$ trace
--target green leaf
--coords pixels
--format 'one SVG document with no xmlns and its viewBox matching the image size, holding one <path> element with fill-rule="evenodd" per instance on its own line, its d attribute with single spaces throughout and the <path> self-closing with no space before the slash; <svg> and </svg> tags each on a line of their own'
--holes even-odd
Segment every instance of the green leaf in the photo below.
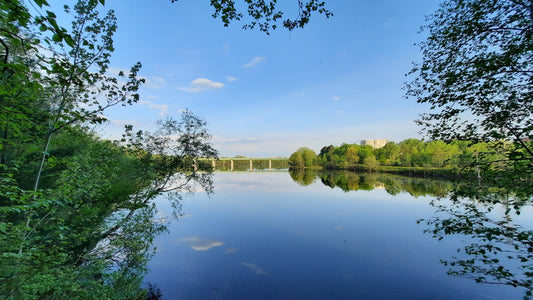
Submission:
<svg viewBox="0 0 533 300">
<path fill-rule="evenodd" d="M 48 16 L 48 17 L 52 18 L 56 18 L 56 16 L 54 12 L 50 11 L 46 11 L 46 12 Z"/>
<path fill-rule="evenodd" d="M 52 40 L 55 42 L 61 42 L 62 40 L 62 39 L 61 35 L 60 35 L 56 33 L 56 35 L 55 33 L 52 37 Z"/>
<path fill-rule="evenodd" d="M 74 47 L 74 41 L 70 35 L 68 35 L 64 37 L 64 40 L 68 46 L 73 47 Z"/>
<path fill-rule="evenodd" d="M 46 0 L 34 0 L 35 4 L 36 3 L 41 9 L 43 5 L 48 6 L 49 6 L 49 5 Z"/>
</svg>

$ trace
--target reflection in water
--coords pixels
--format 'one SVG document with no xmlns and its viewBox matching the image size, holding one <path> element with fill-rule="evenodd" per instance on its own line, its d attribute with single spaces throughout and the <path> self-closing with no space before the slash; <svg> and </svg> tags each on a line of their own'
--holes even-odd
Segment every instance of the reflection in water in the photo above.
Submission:
<svg viewBox="0 0 533 300">
<path fill-rule="evenodd" d="M 311 170 L 303 169 L 305 170 L 295 170 L 293 169 L 289 171 L 290 175 L 293 180 L 294 181 L 302 186 L 306 186 L 312 184 L 315 180 L 317 176 L 315 171 Z"/>
<path fill-rule="evenodd" d="M 383 188 L 391 195 L 396 195 L 402 192 L 406 192 L 413 196 L 434 196 L 438 198 L 430 203 L 438 210 L 433 218 L 417 221 L 426 223 L 430 228 L 424 230 L 440 240 L 449 235 L 458 235 L 466 237 L 469 242 L 461 248 L 450 258 L 444 258 L 440 261 L 449 268 L 448 274 L 472 279 L 480 283 L 508 285 L 525 289 L 525 298 L 531 298 L 533 291 L 533 230 L 527 229 L 514 221 L 520 214 L 521 209 L 527 206 L 531 207 L 531 196 L 521 193 L 520 197 L 507 190 L 498 189 L 475 182 L 461 182 L 457 184 L 446 181 L 414 178 L 384 174 L 372 174 L 348 172 L 306 171 L 290 171 L 291 178 L 300 185 L 310 185 L 318 177 L 323 184 L 332 188 L 338 187 L 345 191 L 369 190 Z"/>
<path fill-rule="evenodd" d="M 155 240 L 158 252 L 148 267 L 153 271 L 145 280 L 159 283 L 165 297 L 173 299 L 209 299 L 214 297 L 228 299 L 497 299 L 520 299 L 523 291 L 508 286 L 478 285 L 472 280 L 454 278 L 445 274 L 449 268 L 440 263 L 440 259 L 447 259 L 465 246 L 464 236 L 438 241 L 421 231 L 426 228 L 425 222 L 418 226 L 415 220 L 432 218 L 436 209 L 428 205 L 433 197 L 414 197 L 410 195 L 446 195 L 446 185 L 453 189 L 453 184 L 439 181 L 378 174 L 358 174 L 340 171 L 336 177 L 330 173 L 304 174 L 294 173 L 290 175 L 304 183 L 315 182 L 305 187 L 294 184 L 288 174 L 276 172 L 233 173 L 225 172 L 214 175 L 217 191 L 212 198 L 200 194 L 183 202 L 185 212 L 194 216 L 170 225 L 170 234 Z M 368 192 L 341 192 L 362 188 L 375 190 Z M 159 208 L 168 211 L 169 205 L 164 201 L 159 201 Z M 191 250 L 191 246 L 208 249 L 203 251 Z M 496 257 L 500 262 L 505 260 L 500 252 Z M 468 236 L 466 240 L 469 244 L 476 242 Z"/>
<path fill-rule="evenodd" d="M 254 274 L 259 275 L 265 275 L 269 273 L 265 271 L 259 267 L 255 264 L 250 263 L 246 262 L 242 262 L 242 266 L 243 265 L 251 270 Z"/>
<path fill-rule="evenodd" d="M 482 283 L 507 285 L 524 288 L 525 292 L 524 298 L 530 299 L 533 291 L 533 230 L 527 230 L 516 221 L 521 210 L 514 210 L 514 201 L 506 197 L 498 201 L 494 201 L 494 195 L 486 195 L 493 200 L 487 202 L 474 198 L 461 198 L 454 194 L 451 201 L 436 200 L 431 203 L 437 208 L 437 214 L 432 218 L 424 221 L 430 227 L 424 231 L 430 233 L 436 238 L 441 239 L 448 235 L 457 235 L 466 236 L 470 242 L 457 251 L 456 255 L 440 261 L 449 268 L 448 274 L 473 279 L 477 282 Z M 498 215 L 498 211 L 506 211 Z M 523 199 L 519 200 L 523 205 Z"/>
<path fill-rule="evenodd" d="M 396 195 L 402 192 L 406 192 L 415 197 L 422 196 L 437 196 L 439 197 L 446 196 L 453 186 L 451 182 L 447 181 L 431 179 L 424 179 L 379 173 L 358 173 L 347 171 L 290 170 L 290 176 L 294 181 L 303 186 L 309 185 L 319 178 L 323 184 L 332 188 L 338 187 L 346 192 L 351 191 L 363 190 L 384 189 L 391 195 Z"/>
<path fill-rule="evenodd" d="M 221 241 L 213 240 L 209 239 L 205 239 L 195 236 L 191 236 L 193 237 L 187 237 L 179 240 L 180 242 L 184 242 L 188 244 L 189 244 L 190 248 L 196 251 L 206 251 L 214 247 L 218 247 L 223 245 L 224 243 Z"/>
</svg>

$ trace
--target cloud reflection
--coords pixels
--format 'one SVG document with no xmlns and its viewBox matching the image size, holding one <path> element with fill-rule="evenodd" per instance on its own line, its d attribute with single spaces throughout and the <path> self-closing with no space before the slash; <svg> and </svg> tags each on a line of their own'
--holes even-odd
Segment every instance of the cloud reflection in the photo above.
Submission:
<svg viewBox="0 0 533 300">
<path fill-rule="evenodd" d="M 233 253 L 238 251 L 238 249 L 232 248 L 228 248 L 225 253 L 228 254 Z"/>
<path fill-rule="evenodd" d="M 268 273 L 256 265 L 251 263 L 246 262 L 242 262 L 242 265 L 246 266 L 248 268 L 254 273 L 257 275 L 264 275 L 268 274 Z"/>
<path fill-rule="evenodd" d="M 224 244 L 222 241 L 218 241 L 214 240 L 201 238 L 196 236 L 191 236 L 193 237 L 188 237 L 177 240 L 180 242 L 183 242 L 188 244 L 190 248 L 196 251 L 206 251 L 214 247 L 218 247 L 223 245 Z"/>
</svg>

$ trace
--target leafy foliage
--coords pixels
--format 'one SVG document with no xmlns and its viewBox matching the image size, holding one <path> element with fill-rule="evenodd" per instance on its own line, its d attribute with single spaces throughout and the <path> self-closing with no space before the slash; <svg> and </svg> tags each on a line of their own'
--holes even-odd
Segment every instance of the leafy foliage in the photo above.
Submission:
<svg viewBox="0 0 533 300">
<path fill-rule="evenodd" d="M 361 169 L 369 171 L 377 170 L 381 166 L 421 167 L 426 168 L 454 168 L 458 170 L 464 168 L 463 174 L 472 176 L 472 163 L 477 162 L 480 166 L 484 161 L 483 176 L 495 170 L 502 171 L 496 162 L 505 157 L 490 149 L 490 145 L 486 143 L 475 143 L 464 141 L 454 141 L 447 143 L 439 140 L 426 142 L 416 139 L 407 139 L 399 143 L 389 142 L 383 147 L 374 149 L 369 145 L 346 144 L 337 147 L 332 145 L 323 147 L 317 157 L 305 164 L 305 167 L 322 167 L 328 169 Z M 304 167 L 302 158 L 303 150 L 309 148 L 301 148 L 291 155 L 291 168 L 300 168 Z M 495 162 L 490 164 L 487 162 Z"/>
<path fill-rule="evenodd" d="M 533 275 L 531 262 L 532 244 L 532 231 L 520 227 L 513 220 L 523 207 L 531 205 L 533 192 L 533 117 L 533 2 L 529 0 L 492 0 L 488 1 L 462 0 L 448 0 L 443 2 L 438 10 L 428 18 L 428 24 L 422 28 L 429 36 L 420 45 L 423 55 L 421 63 L 414 66 L 410 73 L 415 78 L 406 85 L 408 95 L 416 98 L 419 103 L 429 104 L 430 112 L 421 115 L 418 122 L 432 139 L 482 141 L 467 151 L 468 155 L 463 157 L 463 170 L 482 173 L 478 182 L 459 182 L 450 197 L 452 202 L 449 206 L 434 202 L 440 214 L 425 222 L 431 227 L 427 231 L 440 239 L 447 235 L 458 234 L 467 236 L 473 241 L 458 251 L 461 255 L 442 262 L 450 267 L 450 274 L 474 279 L 478 282 L 509 285 L 526 289 L 525 298 L 531 298 L 533 291 Z M 493 213 L 497 208 L 504 209 L 504 216 L 498 216 Z"/>
<path fill-rule="evenodd" d="M 433 205 L 437 207 L 437 216 L 425 221 L 429 227 L 426 232 L 431 233 L 435 238 L 442 239 L 448 235 L 460 235 L 467 236 L 469 241 L 464 247 L 458 249 L 456 255 L 450 258 L 440 260 L 443 264 L 450 267 L 448 274 L 472 279 L 479 283 L 501 284 L 525 288 L 525 298 L 530 298 L 533 291 L 533 266 L 531 262 L 533 258 L 533 231 L 525 229 L 512 221 L 517 216 L 511 213 L 513 200 L 502 198 L 497 201 L 497 193 L 492 193 L 481 197 L 481 203 L 472 202 L 470 198 L 457 198 L 452 195 L 452 203 L 433 202 Z M 498 217 L 493 211 L 504 208 L 506 212 L 503 217 Z M 487 202 L 487 196 L 492 197 L 493 202 Z"/>
<path fill-rule="evenodd" d="M 72 8 L 64 7 L 73 17 L 72 28 L 67 30 L 57 24 L 55 12 L 45 10 L 31 15 L 21 1 L 10 0 L 0 3 L 0 229 L 0 294 L 2 299 L 142 299 L 148 292 L 139 288 L 152 250 L 152 241 L 157 234 L 165 230 L 165 220 L 157 218 L 153 198 L 162 192 L 173 192 L 173 203 L 178 210 L 180 191 L 191 191 L 194 183 L 212 192 L 211 169 L 198 162 L 199 157 L 216 157 L 217 153 L 210 144 L 205 121 L 187 111 L 179 121 L 168 119 L 159 123 L 159 129 L 156 133 L 133 132 L 129 126 L 121 142 L 102 141 L 90 132 L 89 126 L 104 122 L 103 112 L 111 106 L 134 104 L 139 98 L 137 91 L 143 80 L 137 76 L 141 65 L 136 63 L 127 75 L 110 76 L 107 71 L 113 47 L 113 35 L 116 29 L 116 20 L 111 10 L 101 17 L 98 7 L 104 0 L 80 0 Z M 34 1 L 35 6 L 44 9 L 49 6 L 45 0 Z M 151 297 L 158 296 L 152 286 Z"/>
<path fill-rule="evenodd" d="M 428 39 L 420 45 L 423 53 L 423 61 L 410 72 L 417 77 L 407 85 L 409 95 L 415 97 L 419 103 L 429 103 L 434 112 L 423 115 L 419 121 L 433 138 L 497 140 L 511 138 L 518 142 L 523 139 L 532 137 L 533 121 L 532 117 L 533 107 L 531 101 L 532 96 L 533 68 L 532 60 L 533 50 L 533 30 L 531 1 L 492 0 L 488 1 L 462 1 L 454 0 L 444 2 L 439 10 L 428 18 L 429 24 L 422 28 L 430 33 Z"/>
<path fill-rule="evenodd" d="M 278 0 L 272 0 L 266 1 L 264 0 L 244 0 L 242 4 L 246 6 L 247 14 L 252 20 L 243 25 L 243 29 L 253 29 L 257 27 L 261 31 L 270 34 L 270 31 L 278 28 L 277 23 L 284 17 L 284 12 L 278 9 Z M 302 28 L 309 23 L 313 13 L 323 14 L 327 19 L 334 14 L 327 9 L 325 1 L 313 0 L 309 0 L 305 1 L 297 0 L 298 13 L 298 17 L 293 19 L 289 18 L 282 21 L 282 26 L 291 31 L 297 28 Z M 234 0 L 211 0 L 210 4 L 216 11 L 211 15 L 215 18 L 220 18 L 226 28 L 233 21 L 241 21 L 244 16 L 239 7 Z M 177 0 L 170 0 L 173 2 L 179 1 Z"/>
<path fill-rule="evenodd" d="M 490 148 L 501 155 L 498 164 L 510 174 L 517 174 L 529 184 L 533 168 L 533 149 L 530 141 L 533 137 L 533 42 L 533 13 L 531 1 L 499 0 L 483 1 L 468 1 L 450 0 L 444 2 L 438 11 L 428 18 L 428 24 L 422 28 L 429 33 L 428 39 L 420 44 L 423 55 L 423 61 L 412 69 L 411 75 L 416 76 L 407 86 L 407 95 L 416 98 L 418 103 L 428 103 L 432 111 L 422 115 L 418 121 L 424 128 L 431 138 L 447 140 L 451 139 L 481 141 L 489 144 Z M 494 164 L 489 160 L 478 160 L 475 167 L 484 164 Z M 523 180 L 516 180 L 512 185 L 523 185 Z"/>
<path fill-rule="evenodd" d="M 301 169 L 308 168 L 312 167 L 316 165 L 316 157 L 317 157 L 315 152 L 308 148 L 302 147 L 304 148 L 299 148 L 296 152 L 291 155 L 288 162 L 290 167 L 290 168 Z"/>
</svg>

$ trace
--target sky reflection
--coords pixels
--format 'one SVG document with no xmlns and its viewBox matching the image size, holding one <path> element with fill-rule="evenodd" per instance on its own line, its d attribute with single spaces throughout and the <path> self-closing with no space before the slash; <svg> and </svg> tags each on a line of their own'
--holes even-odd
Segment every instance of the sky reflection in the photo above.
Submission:
<svg viewBox="0 0 533 300">
<path fill-rule="evenodd" d="M 456 236 L 439 241 L 423 233 L 424 227 L 415 221 L 432 215 L 436 212 L 429 204 L 432 197 L 424 196 L 415 197 L 407 193 L 392 195 L 382 189 L 353 191 L 346 192 L 340 189 L 333 189 L 318 181 L 304 187 L 292 181 L 288 173 L 219 173 L 215 174 L 215 193 L 210 197 L 204 194 L 198 194 L 183 201 L 182 213 L 193 216 L 170 223 L 170 234 L 159 237 L 155 243 L 158 251 L 149 265 L 151 272 L 145 280 L 160 286 L 165 299 L 212 299 L 212 290 L 222 299 L 521 299 L 520 290 L 502 286 L 479 285 L 470 280 L 448 276 L 440 260 L 456 253 L 457 248 L 465 242 L 464 237 Z M 168 209 L 168 205 L 163 200 L 159 204 L 160 209 Z"/>
<path fill-rule="evenodd" d="M 250 269 L 251 272 L 257 275 L 264 275 L 269 273 L 265 271 L 256 265 L 251 263 L 246 262 L 242 262 L 242 265 Z"/>
<path fill-rule="evenodd" d="M 201 237 L 191 236 L 193 237 L 188 237 L 177 240 L 180 242 L 183 242 L 188 244 L 190 248 L 196 251 L 206 251 L 214 247 L 219 247 L 225 244 L 221 241 L 218 241 L 214 240 L 199 238 Z"/>
</svg>

